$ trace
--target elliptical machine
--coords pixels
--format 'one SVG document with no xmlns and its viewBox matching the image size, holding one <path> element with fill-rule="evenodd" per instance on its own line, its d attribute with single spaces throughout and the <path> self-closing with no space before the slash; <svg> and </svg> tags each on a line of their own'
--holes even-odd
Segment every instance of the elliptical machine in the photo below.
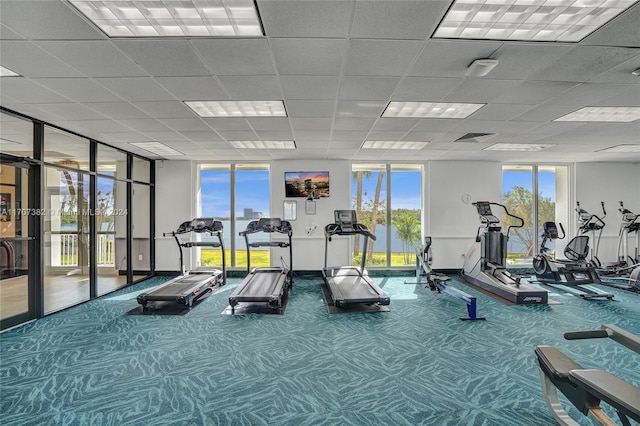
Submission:
<svg viewBox="0 0 640 426">
<path fill-rule="evenodd" d="M 618 248 L 617 255 L 618 261 L 621 265 L 628 266 L 636 265 L 640 264 L 640 255 L 639 251 L 640 247 L 640 214 L 636 214 L 625 208 L 623 202 L 619 201 L 620 206 L 618 210 L 619 210 L 622 216 L 621 224 L 619 234 Z M 635 244 L 634 251 L 632 255 L 629 254 L 628 243 L 628 235 L 635 233 Z"/>
<path fill-rule="evenodd" d="M 552 258 L 549 249 L 546 244 L 555 240 L 564 239 L 566 235 L 563 226 L 559 224 L 563 236 L 560 236 L 555 222 L 549 221 L 543 224 L 542 240 L 539 252 L 533 259 L 532 265 L 538 282 L 551 285 L 560 285 L 580 290 L 579 296 L 584 299 L 605 298 L 609 300 L 613 299 L 614 294 L 601 292 L 587 284 L 602 284 L 600 278 L 594 266 L 589 263 L 586 259 L 589 253 L 589 237 L 585 235 L 579 235 L 573 238 L 565 247 L 564 254 L 567 260 Z"/>
<path fill-rule="evenodd" d="M 591 248 L 589 252 L 589 262 L 592 266 L 598 268 L 602 266 L 598 256 L 600 241 L 603 230 L 606 224 L 603 220 L 607 214 L 605 209 L 604 202 L 601 200 L 601 205 L 603 213 L 601 217 L 590 213 L 582 208 L 579 201 L 577 201 L 575 210 L 578 216 L 578 235 L 586 235 L 591 234 L 592 239 L 591 244 Z"/>
<path fill-rule="evenodd" d="M 497 203 L 485 201 L 479 201 L 473 203 L 477 210 L 481 224 L 478 229 L 474 243 L 464 257 L 464 264 L 462 275 L 466 281 L 516 304 L 548 304 L 548 291 L 522 283 L 520 277 L 515 277 L 506 270 L 507 245 L 511 228 L 519 228 L 524 226 L 524 220 L 510 213 L 504 205 Z M 508 226 L 506 234 L 502 232 L 501 220 L 492 214 L 491 205 L 502 207 L 506 215 L 516 220 L 520 224 Z"/>
</svg>

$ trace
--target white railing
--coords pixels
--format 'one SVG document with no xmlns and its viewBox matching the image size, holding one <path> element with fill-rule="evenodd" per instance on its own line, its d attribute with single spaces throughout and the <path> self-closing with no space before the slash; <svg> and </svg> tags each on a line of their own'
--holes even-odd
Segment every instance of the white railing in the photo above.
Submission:
<svg viewBox="0 0 640 426">
<path fill-rule="evenodd" d="M 98 234 L 98 238 L 96 247 L 97 253 L 97 262 L 96 262 L 98 266 L 114 266 L 115 257 L 114 248 L 114 234 Z"/>
<path fill-rule="evenodd" d="M 52 257 L 51 262 L 52 266 L 78 266 L 78 234 L 74 233 L 62 233 L 52 237 Z M 114 233 L 107 234 L 97 234 L 96 252 L 97 260 L 96 262 L 97 266 L 114 266 L 115 254 Z M 57 244 L 59 251 L 57 257 L 53 249 Z"/>
</svg>

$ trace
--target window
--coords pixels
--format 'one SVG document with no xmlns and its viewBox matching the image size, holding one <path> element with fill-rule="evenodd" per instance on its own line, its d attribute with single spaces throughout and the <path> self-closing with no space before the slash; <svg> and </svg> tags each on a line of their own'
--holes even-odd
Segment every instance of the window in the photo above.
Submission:
<svg viewBox="0 0 640 426">
<path fill-rule="evenodd" d="M 376 237 L 376 241 L 370 241 L 367 256 L 367 264 L 374 266 L 398 266 L 413 265 L 415 261 L 415 248 L 422 241 L 422 166 L 409 164 L 353 164 L 352 169 L 352 202 L 359 221 L 367 226 Z M 353 241 L 353 265 L 359 265 L 362 258 L 362 241 L 357 235 Z"/>
<path fill-rule="evenodd" d="M 547 221 L 552 221 L 563 224 L 566 230 L 568 219 L 569 204 L 568 189 L 568 166 L 532 165 L 509 165 L 503 167 L 502 202 L 512 214 L 523 218 L 525 225 L 521 228 L 512 228 L 508 248 L 508 264 L 529 264 L 533 256 L 538 252 L 543 223 Z M 547 242 L 547 247 L 554 251 L 553 242 Z M 504 222 L 505 226 L 514 223 Z M 556 246 L 562 242 L 556 241 Z M 562 247 L 555 247 L 556 251 Z"/>
<path fill-rule="evenodd" d="M 261 164 L 207 164 L 200 166 L 199 176 L 200 182 L 200 190 L 198 200 L 200 215 L 204 217 L 212 217 L 223 222 L 224 229 L 223 236 L 226 253 L 226 265 L 242 267 L 247 265 L 245 239 L 239 236 L 239 232 L 243 231 L 250 221 L 269 216 L 270 206 L 270 179 L 269 166 Z M 201 266 L 218 266 L 222 265 L 220 249 L 201 249 L 199 257 Z M 270 266 L 270 251 L 268 247 L 263 249 L 252 249 L 251 266 Z M 263 235 L 258 238 L 268 238 Z"/>
</svg>

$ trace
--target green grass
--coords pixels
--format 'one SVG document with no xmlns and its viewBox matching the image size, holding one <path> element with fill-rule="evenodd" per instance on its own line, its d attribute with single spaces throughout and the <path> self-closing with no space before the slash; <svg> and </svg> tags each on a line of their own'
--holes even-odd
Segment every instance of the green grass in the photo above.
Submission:
<svg viewBox="0 0 640 426">
<path fill-rule="evenodd" d="M 222 262 L 220 250 L 209 250 L 203 249 L 201 252 L 201 258 L 202 266 L 220 266 Z M 251 255 L 251 266 L 270 266 L 270 250 L 252 250 Z M 405 266 L 409 265 L 413 266 L 415 261 L 414 254 L 412 253 L 406 256 L 409 262 L 405 262 L 405 255 L 402 253 L 391 253 L 391 266 Z M 373 261 L 367 263 L 372 266 L 386 266 L 386 255 L 383 253 L 374 253 Z M 246 250 L 236 250 L 236 266 L 246 266 Z M 361 256 L 355 256 L 352 263 L 359 265 L 361 261 Z M 230 252 L 227 252 L 227 265 L 230 265 Z"/>
</svg>

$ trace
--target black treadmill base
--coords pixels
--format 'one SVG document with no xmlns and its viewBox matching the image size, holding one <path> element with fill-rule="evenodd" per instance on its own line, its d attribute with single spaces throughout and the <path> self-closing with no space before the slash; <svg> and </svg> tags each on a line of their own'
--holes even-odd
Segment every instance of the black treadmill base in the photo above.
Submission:
<svg viewBox="0 0 640 426">
<path fill-rule="evenodd" d="M 192 305 L 191 309 L 187 306 L 178 304 L 171 301 L 149 301 L 145 309 L 141 305 L 125 313 L 125 315 L 133 316 L 140 315 L 168 315 L 181 316 L 185 315 L 195 308 L 210 296 L 216 292 L 220 287 L 216 286 L 196 300 Z"/>
<path fill-rule="evenodd" d="M 222 315 L 248 315 L 252 314 L 271 315 L 284 315 L 288 302 L 289 298 L 286 294 L 282 299 L 282 305 L 280 308 L 276 306 L 271 306 L 266 302 L 239 302 L 232 310 L 232 306 L 227 306 L 224 311 L 221 312 Z"/>
<path fill-rule="evenodd" d="M 388 306 L 373 304 L 357 303 L 351 304 L 341 307 L 336 307 L 333 302 L 326 283 L 322 281 L 321 286 L 326 305 L 330 314 L 345 313 L 366 313 L 385 312 L 389 312 L 390 310 Z"/>
</svg>

